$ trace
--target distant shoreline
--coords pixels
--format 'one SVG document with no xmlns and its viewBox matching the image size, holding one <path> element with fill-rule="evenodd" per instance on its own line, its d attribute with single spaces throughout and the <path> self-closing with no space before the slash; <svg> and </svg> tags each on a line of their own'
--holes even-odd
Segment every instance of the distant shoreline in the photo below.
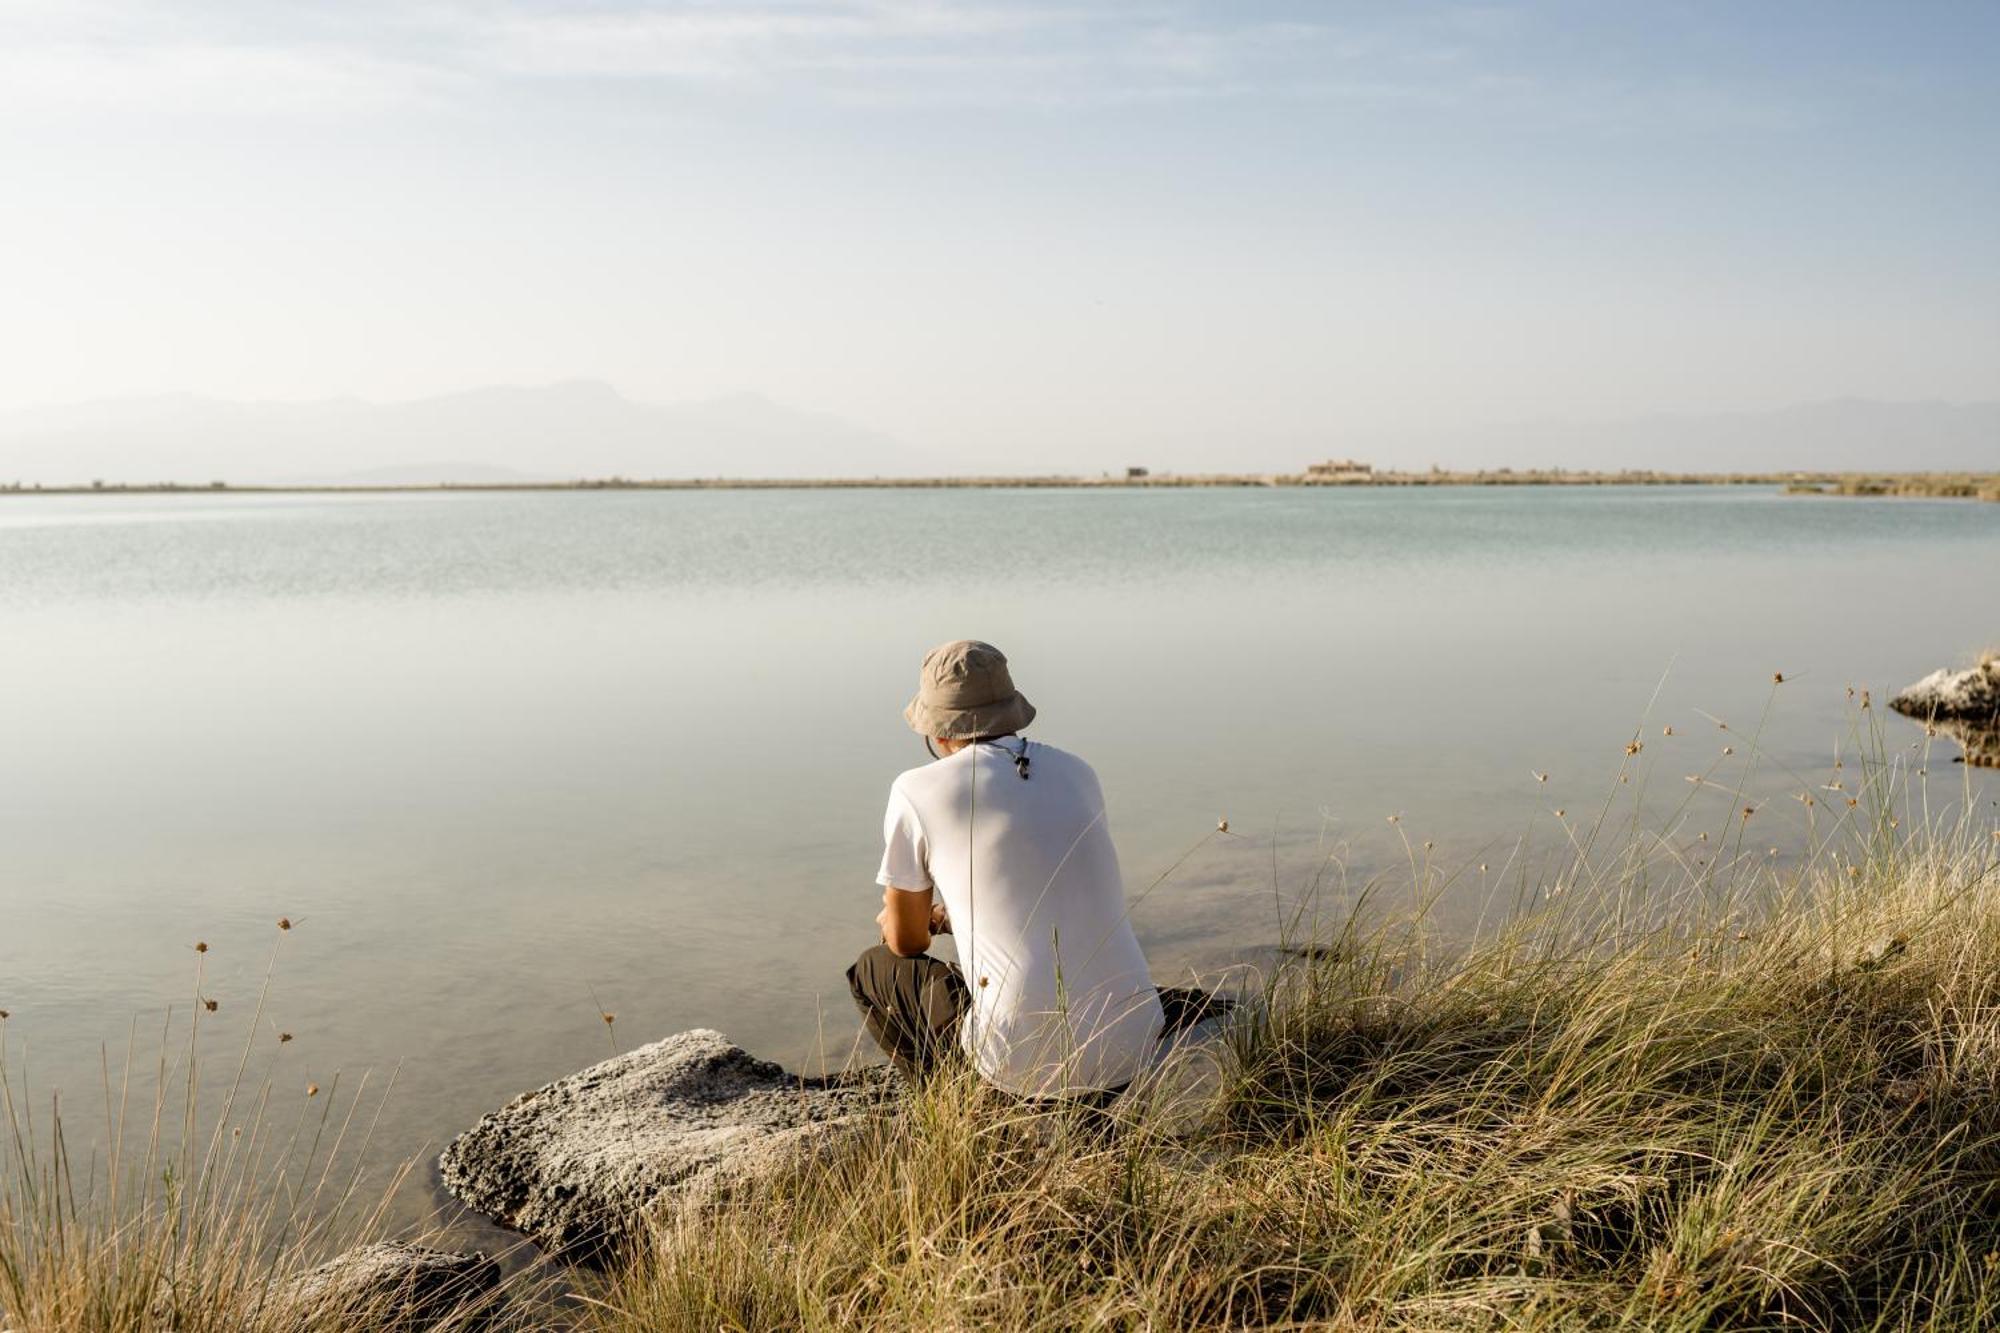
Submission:
<svg viewBox="0 0 2000 1333">
<path fill-rule="evenodd" d="M 1645 471 L 1495 470 L 1473 471 L 1376 472 L 1333 475 L 1262 473 L 823 478 L 723 478 L 635 479 L 619 477 L 565 481 L 509 481 L 446 483 L 199 484 L 175 482 L 0 486 L 0 496 L 183 494 L 364 494 L 448 492 L 540 492 L 622 490 L 1007 489 L 1371 488 L 1477 486 L 1783 486 L 1788 493 L 1846 496 L 1893 496 L 2000 500 L 2000 473 L 1850 472 L 1676 473 Z"/>
</svg>

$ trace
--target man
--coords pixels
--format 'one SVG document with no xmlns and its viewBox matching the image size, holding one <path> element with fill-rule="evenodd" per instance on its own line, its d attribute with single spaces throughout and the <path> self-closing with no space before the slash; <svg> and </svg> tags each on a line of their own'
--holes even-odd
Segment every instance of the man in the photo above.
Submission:
<svg viewBox="0 0 2000 1333">
<path fill-rule="evenodd" d="M 1130 923 L 1097 775 L 1081 758 L 1021 736 L 1036 710 L 1014 687 L 1005 655 L 989 644 L 965 639 L 939 646 L 924 658 L 918 693 L 903 715 L 932 751 L 934 762 L 902 773 L 890 787 L 881 870 L 883 943 L 866 951 L 847 974 L 868 1031 L 906 1074 L 920 1075 L 957 1045 L 986 1080 L 1013 1095 L 1106 1102 L 1144 1070 L 1162 1033 L 1162 1005 Z M 926 954 L 934 933 L 955 932 L 962 966 L 955 967 Z"/>
</svg>

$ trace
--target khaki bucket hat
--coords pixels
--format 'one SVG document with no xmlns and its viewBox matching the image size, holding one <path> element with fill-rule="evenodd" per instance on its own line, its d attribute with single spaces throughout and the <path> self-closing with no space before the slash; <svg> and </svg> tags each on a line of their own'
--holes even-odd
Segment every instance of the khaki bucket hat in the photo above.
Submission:
<svg viewBox="0 0 2000 1333">
<path fill-rule="evenodd" d="M 908 725 L 921 735 L 947 739 L 965 739 L 1011 733 L 1027 726 L 1037 714 L 1032 704 L 1014 688 L 1005 655 L 993 645 L 977 640 L 958 640 L 938 646 L 927 654 L 921 667 L 919 692 L 903 712 Z"/>
</svg>

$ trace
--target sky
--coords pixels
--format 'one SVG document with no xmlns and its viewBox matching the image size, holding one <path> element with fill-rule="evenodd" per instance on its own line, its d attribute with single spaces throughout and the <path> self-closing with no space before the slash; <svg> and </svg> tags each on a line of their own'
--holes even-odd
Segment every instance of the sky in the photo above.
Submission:
<svg viewBox="0 0 2000 1333">
<path fill-rule="evenodd" d="M 251 400 L 404 399 L 486 385 L 598 378 L 645 402 L 757 393 L 937 450 L 992 454 L 1019 440 L 1083 450 L 1194 436 L 1284 436 L 1767 408 L 1837 397 L 1956 401 L 2000 397 L 2000 12 L 1990 3 L 1395 4 L 992 0 L 381 0 L 272 4 L 265 0 L 0 0 L 0 408 L 172 392 Z"/>
</svg>

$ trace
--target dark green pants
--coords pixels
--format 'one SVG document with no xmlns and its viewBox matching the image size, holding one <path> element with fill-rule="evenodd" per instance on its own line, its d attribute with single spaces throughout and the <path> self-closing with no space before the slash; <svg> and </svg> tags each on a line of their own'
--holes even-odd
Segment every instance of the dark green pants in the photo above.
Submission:
<svg viewBox="0 0 2000 1333">
<path fill-rule="evenodd" d="M 958 1029 L 973 1001 L 958 967 L 926 955 L 902 957 L 880 943 L 864 952 L 847 971 L 850 991 L 862 1015 L 867 1032 L 905 1074 L 918 1077 L 958 1050 Z M 1229 1000 L 1195 988 L 1161 987 L 1159 991 L 1164 1017 L 1164 1033 L 1170 1034 L 1210 1016 L 1226 1013 L 1232 1006 Z M 1110 1089 L 1106 1095 L 1113 1096 L 1123 1089 Z"/>
<path fill-rule="evenodd" d="M 846 972 L 851 993 L 861 1012 L 868 1033 L 906 1075 L 917 1078 L 957 1050 L 958 1028 L 973 1001 L 958 967 L 926 955 L 902 957 L 880 943 L 864 952 Z"/>
</svg>

